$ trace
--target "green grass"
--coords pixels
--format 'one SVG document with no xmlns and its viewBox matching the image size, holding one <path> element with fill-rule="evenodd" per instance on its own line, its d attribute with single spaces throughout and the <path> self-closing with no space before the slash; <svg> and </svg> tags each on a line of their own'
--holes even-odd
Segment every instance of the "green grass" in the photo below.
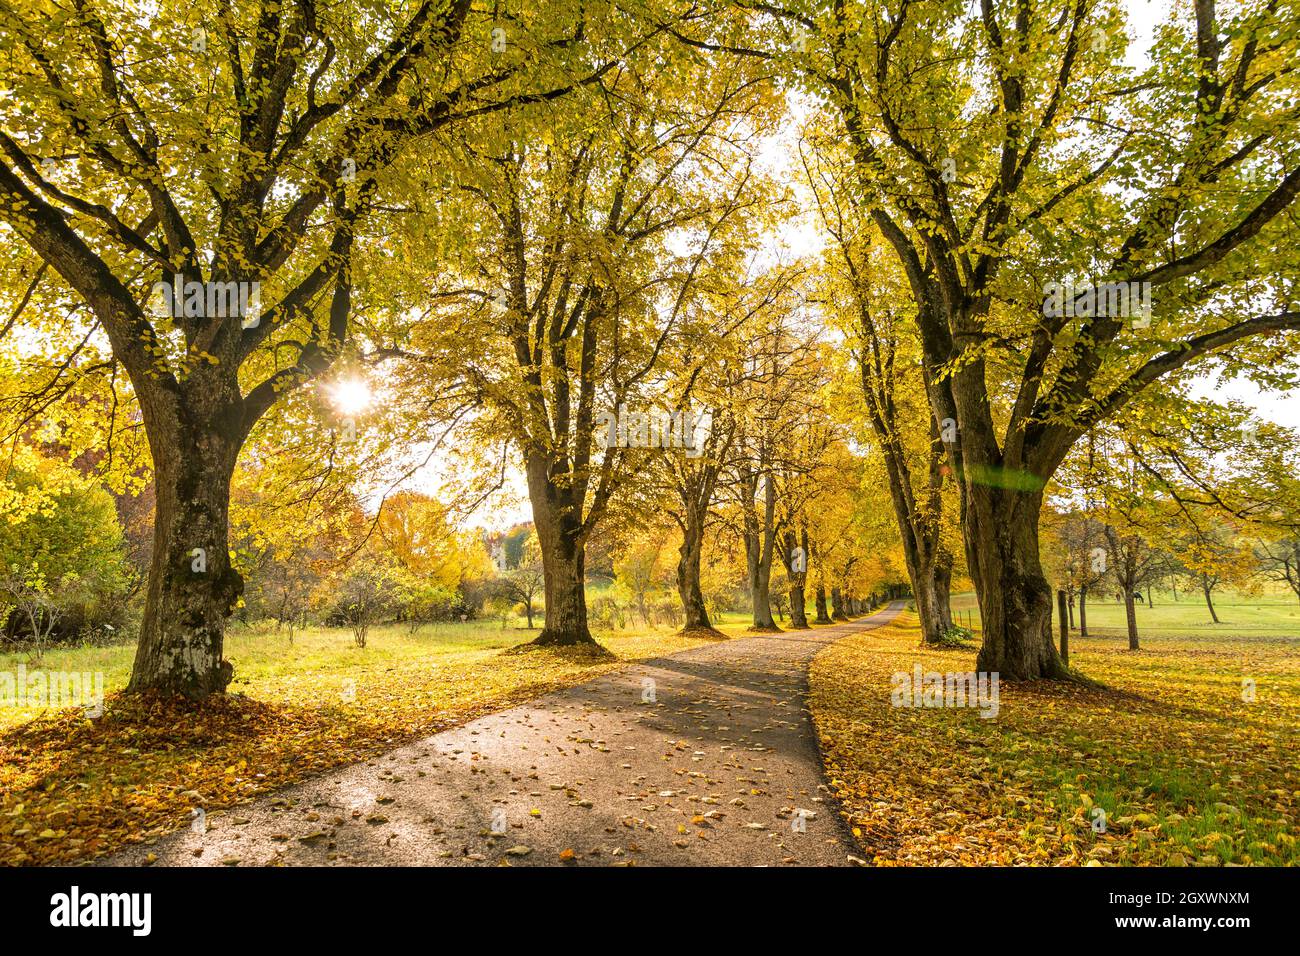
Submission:
<svg viewBox="0 0 1300 956">
<path fill-rule="evenodd" d="M 1255 596 L 1227 590 L 1214 594 L 1214 605 L 1221 623 L 1213 624 L 1202 595 L 1180 590 L 1175 601 L 1172 591 L 1153 590 L 1154 608 L 1139 602 L 1135 607 L 1139 634 L 1163 635 L 1229 637 L 1235 634 L 1262 636 L 1300 637 L 1300 603 L 1289 591 L 1271 590 Z M 1091 595 L 1087 608 L 1089 631 L 1100 636 L 1127 635 L 1124 605 L 1111 592 Z M 978 630 L 980 619 L 978 605 L 972 591 L 953 596 L 952 605 L 956 619 L 965 626 L 968 614 Z"/>
<path fill-rule="evenodd" d="M 295 632 L 291 642 L 286 629 L 277 631 L 273 625 L 232 626 L 226 636 L 225 655 L 236 671 L 229 691 L 261 699 L 296 697 L 295 685 L 328 693 L 331 685 L 339 688 L 348 677 L 362 681 L 416 666 L 433 670 L 452 670 L 485 663 L 504 649 L 531 641 L 540 631 L 527 629 L 522 619 L 509 619 L 504 628 L 500 618 L 428 625 L 413 633 L 404 625 L 372 626 L 365 649 L 357 647 L 347 628 L 310 627 Z M 122 690 L 128 681 L 135 652 L 134 644 L 97 647 L 55 647 L 48 650 L 38 665 L 25 651 L 0 652 L 0 671 L 15 672 L 19 664 L 52 672 L 103 672 L 106 695 Z M 674 626 L 641 624 L 638 619 L 617 630 L 593 628 L 595 639 L 621 658 L 635 659 L 677 649 Z M 39 714 L 39 707 L 0 707 L 0 729 L 18 725 Z M 717 627 L 730 636 L 742 633 L 750 620 L 746 613 L 725 613 Z"/>
<path fill-rule="evenodd" d="M 539 633 L 499 619 L 428 626 L 413 634 L 404 626 L 373 627 L 366 648 L 358 648 L 347 629 L 307 628 L 292 638 L 271 628 L 233 628 L 227 637 L 226 654 L 236 668 L 229 694 L 190 707 L 163 700 L 114 696 L 127 682 L 134 653 L 131 646 L 51 649 L 38 666 L 22 653 L 0 654 L 0 671 L 15 671 L 20 663 L 46 671 L 102 671 L 107 699 L 103 717 L 92 721 L 79 709 L 0 708 L 0 863 L 72 862 L 96 856 L 184 825 L 197 792 L 208 809 L 230 807 L 314 773 L 391 749 L 403 740 L 432 733 L 554 690 L 587 681 L 626 663 L 713 643 L 716 639 L 682 638 L 669 626 L 594 631 L 607 653 L 549 648 L 507 653 Z"/>
<path fill-rule="evenodd" d="M 1300 638 L 1293 633 L 1148 633 L 1139 652 L 1128 651 L 1127 641 L 1107 634 L 1071 638 L 1071 663 L 1097 686 L 1060 682 L 1002 683 L 999 714 L 990 721 L 962 708 L 897 708 L 890 705 L 891 675 L 919 664 L 940 673 L 975 669 L 975 648 L 934 650 L 920 646 L 915 615 L 908 614 L 889 626 L 835 643 L 815 659 L 810 680 L 814 714 L 832 782 L 868 858 L 885 865 L 995 864 L 1140 865 L 1300 864 L 1300 779 L 1295 730 L 1300 726 Z M 1095 807 L 1105 811 L 1108 827 L 1100 834 L 1091 827 Z M 1253 700 L 1242 692 L 1247 676 L 1257 685 Z"/>
</svg>

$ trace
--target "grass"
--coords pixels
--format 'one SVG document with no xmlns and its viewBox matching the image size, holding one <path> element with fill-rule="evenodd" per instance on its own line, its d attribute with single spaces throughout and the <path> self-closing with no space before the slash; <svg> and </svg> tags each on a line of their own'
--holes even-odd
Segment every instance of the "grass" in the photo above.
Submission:
<svg viewBox="0 0 1300 956">
<path fill-rule="evenodd" d="M 496 620 L 429 626 L 414 634 L 395 626 L 373 628 L 366 649 L 356 647 L 348 630 L 312 628 L 294 634 L 236 629 L 227 638 L 227 655 L 236 668 L 229 694 L 192 710 L 162 701 L 114 696 L 127 682 L 135 648 L 126 646 L 51 650 L 38 667 L 46 671 L 102 671 L 108 699 L 103 717 L 92 722 L 82 711 L 0 707 L 0 863 L 19 864 L 83 861 L 185 825 L 193 808 L 227 808 L 320 771 L 388 750 L 403 740 L 433 733 L 549 691 L 586 681 L 624 664 L 712 642 L 680 638 L 665 626 L 596 633 L 609 655 L 543 649 L 502 653 L 537 634 Z M 21 654 L 0 654 L 0 672 L 37 667 Z"/>
<path fill-rule="evenodd" d="M 904 615 L 890 626 L 839 642 L 818 655 L 811 670 L 812 706 L 831 781 L 868 859 L 881 864 L 1199 865 L 1300 863 L 1300 766 L 1296 759 L 1296 730 L 1300 723 L 1300 637 L 1269 620 L 1254 631 L 1225 633 L 1212 629 L 1180 634 L 1149 627 L 1137 653 L 1115 634 L 1071 638 L 1071 664 L 1104 687 L 1047 682 L 1001 685 L 997 718 L 985 719 L 972 709 L 891 707 L 891 675 L 920 663 L 925 671 L 960 672 L 975 669 L 975 649 L 923 650 L 914 615 Z M 1255 701 L 1243 699 L 1243 677 L 1255 680 Z M 1095 832 L 1096 807 L 1105 813 L 1105 832 Z"/>
<path fill-rule="evenodd" d="M 1179 591 L 1176 596 L 1171 591 L 1153 590 L 1154 608 L 1138 602 L 1136 612 L 1139 634 L 1168 635 L 1201 634 L 1224 637 L 1242 634 L 1261 636 L 1300 636 L 1300 603 L 1289 590 L 1271 589 L 1253 596 L 1230 590 L 1214 594 L 1214 604 L 1221 623 L 1213 623 L 1203 598 L 1199 592 Z M 1092 594 L 1087 605 L 1088 630 L 1103 634 L 1127 634 L 1124 605 L 1111 594 Z M 978 606 L 972 592 L 953 596 L 952 605 L 956 619 L 964 625 L 970 620 L 977 630 L 980 622 Z"/>
</svg>

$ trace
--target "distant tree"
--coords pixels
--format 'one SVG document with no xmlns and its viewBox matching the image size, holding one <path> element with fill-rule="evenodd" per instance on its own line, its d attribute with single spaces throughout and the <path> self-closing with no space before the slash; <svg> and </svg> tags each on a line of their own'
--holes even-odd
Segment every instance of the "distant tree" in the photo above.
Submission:
<svg viewBox="0 0 1300 956">
<path fill-rule="evenodd" d="M 662 571 L 660 564 L 660 545 L 654 541 L 642 540 L 629 546 L 615 563 L 616 581 L 631 595 L 643 624 L 649 625 L 650 619 L 648 599 L 658 586 Z"/>
<path fill-rule="evenodd" d="M 524 607 L 528 629 L 533 630 L 538 597 L 544 593 L 545 582 L 543 561 L 535 535 L 526 533 L 518 549 L 515 564 L 499 576 L 494 583 L 496 593 Z"/>
<path fill-rule="evenodd" d="M 1224 520 L 1200 524 L 1185 531 L 1179 544 L 1180 560 L 1189 578 L 1201 592 L 1213 622 L 1221 623 L 1213 602 L 1213 592 L 1223 584 L 1246 588 L 1258 569 L 1253 552 L 1239 540 L 1235 529 Z"/>
<path fill-rule="evenodd" d="M 366 648 L 370 626 L 387 618 L 395 617 L 405 605 L 408 594 L 404 592 L 400 575 L 392 568 L 370 558 L 361 558 L 352 564 L 337 582 L 331 586 L 335 597 L 331 617 L 350 628 L 357 648 Z"/>
<path fill-rule="evenodd" d="M 1255 554 L 1258 562 L 1259 574 L 1268 580 L 1285 584 L 1296 597 L 1300 600 L 1300 536 L 1288 536 L 1272 541 L 1259 541 L 1255 547 Z"/>
<path fill-rule="evenodd" d="M 123 594 L 129 580 L 123 535 L 111 496 L 93 481 L 65 464 L 40 457 L 31 449 L 17 449 L 6 473 L 0 480 L 0 604 L 7 605 L 5 632 L 12 637 L 25 633 L 40 647 L 54 635 L 61 620 L 78 627 L 105 622 L 104 609 Z M 23 620 L 12 617 L 15 610 Z"/>
</svg>

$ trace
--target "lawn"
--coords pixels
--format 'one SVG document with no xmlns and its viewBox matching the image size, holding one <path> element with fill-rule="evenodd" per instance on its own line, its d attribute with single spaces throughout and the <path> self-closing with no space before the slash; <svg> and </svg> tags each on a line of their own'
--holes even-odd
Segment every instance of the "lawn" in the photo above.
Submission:
<svg viewBox="0 0 1300 956">
<path fill-rule="evenodd" d="M 1201 634 L 1228 637 L 1242 632 L 1257 636 L 1300 636 L 1300 603 L 1289 590 L 1271 589 L 1260 594 L 1250 595 L 1228 590 L 1214 595 L 1214 605 L 1221 623 L 1215 625 L 1199 592 L 1153 590 L 1152 595 L 1154 607 L 1148 607 L 1142 602 L 1135 604 L 1139 634 Z M 1111 594 L 1093 594 L 1087 605 L 1087 617 L 1090 631 L 1127 635 L 1124 605 Z M 952 604 L 955 616 L 964 625 L 968 619 L 978 628 L 979 612 L 974 593 L 955 595 Z"/>
<path fill-rule="evenodd" d="M 1071 638 L 1071 664 L 1102 686 L 1053 682 L 1000 686 L 998 716 L 988 720 L 972 709 L 891 707 L 891 674 L 922 669 L 944 673 L 974 670 L 976 648 L 921 650 L 915 616 L 908 614 L 890 626 L 836 643 L 817 657 L 811 670 L 812 708 L 832 784 L 868 860 L 881 864 L 1199 865 L 1300 863 L 1300 760 L 1300 636 L 1260 615 L 1260 627 L 1231 634 L 1218 629 L 1147 628 L 1142 651 L 1130 652 L 1118 632 Z M 1243 693 L 1243 678 L 1254 680 L 1255 700 Z"/>
<path fill-rule="evenodd" d="M 537 634 L 498 620 L 428 626 L 414 634 L 397 625 L 372 629 L 366 648 L 356 647 L 348 630 L 315 628 L 294 634 L 234 629 L 227 639 L 227 656 L 236 666 L 230 693 L 193 711 L 156 701 L 116 696 L 127 680 L 135 648 L 128 646 L 51 650 L 39 665 L 22 654 L 0 654 L 0 671 L 102 671 L 108 701 L 102 718 L 90 721 L 82 710 L 42 711 L 0 706 L 0 864 L 82 861 L 185 825 L 193 809 L 229 807 L 323 770 L 382 752 L 404 740 L 432 733 L 552 690 L 586 681 L 626 663 L 709 643 L 677 637 L 669 627 L 655 627 L 596 633 L 609 655 L 537 650 L 507 652 Z M 744 623 L 727 621 L 724 630 L 739 631 Z"/>
</svg>

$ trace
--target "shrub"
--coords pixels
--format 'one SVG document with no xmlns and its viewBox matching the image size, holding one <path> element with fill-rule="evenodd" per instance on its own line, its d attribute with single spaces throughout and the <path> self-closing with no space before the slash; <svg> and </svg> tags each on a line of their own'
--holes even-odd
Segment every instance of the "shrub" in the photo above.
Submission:
<svg viewBox="0 0 1300 956">
<path fill-rule="evenodd" d="M 327 616 L 327 622 L 346 626 L 351 629 L 357 647 L 366 648 L 370 626 L 382 620 L 394 618 L 400 614 L 408 595 L 396 573 L 389 568 L 367 560 L 349 568 L 334 587 L 335 600 Z"/>
<path fill-rule="evenodd" d="M 468 614 L 461 595 L 438 584 L 415 583 L 406 589 L 404 605 L 401 610 L 401 617 L 408 625 L 410 632 L 414 634 L 424 625 L 437 621 L 449 621 L 459 619 L 462 614 Z"/>
<path fill-rule="evenodd" d="M 680 625 L 683 619 L 683 613 L 680 600 L 670 597 L 664 597 L 654 602 L 652 609 L 655 622 L 667 624 L 676 627 Z"/>
<path fill-rule="evenodd" d="M 6 639 L 37 643 L 38 651 L 46 642 L 75 640 L 85 632 L 101 629 L 105 623 L 119 628 L 127 623 L 126 604 L 130 579 L 125 559 L 125 542 L 112 499 L 104 489 L 66 464 L 44 459 L 29 450 L 20 450 L 0 485 L 0 558 L 0 615 Z"/>
<path fill-rule="evenodd" d="M 612 629 L 621 629 L 626 626 L 627 607 L 612 595 L 604 595 L 594 600 L 589 609 L 590 617 L 601 626 Z"/>
</svg>

